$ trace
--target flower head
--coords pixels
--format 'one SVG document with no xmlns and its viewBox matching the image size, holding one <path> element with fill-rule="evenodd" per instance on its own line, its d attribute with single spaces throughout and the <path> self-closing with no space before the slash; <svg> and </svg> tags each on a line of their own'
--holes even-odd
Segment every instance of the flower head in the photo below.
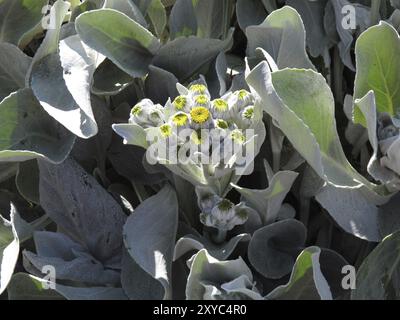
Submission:
<svg viewBox="0 0 400 320">
<path fill-rule="evenodd" d="M 245 143 L 246 139 L 243 133 L 240 129 L 236 129 L 231 132 L 231 138 L 234 143 L 241 144 Z"/>
<path fill-rule="evenodd" d="M 207 88 L 204 84 L 196 83 L 197 84 L 192 84 L 189 88 L 189 90 L 192 94 L 193 96 L 198 95 L 203 95 L 208 93 L 208 89 Z"/>
<path fill-rule="evenodd" d="M 189 122 L 189 115 L 183 112 L 179 112 L 172 116 L 171 121 L 177 128 L 185 128 L 188 126 Z"/>
<path fill-rule="evenodd" d="M 245 119 L 250 120 L 252 120 L 254 116 L 254 106 L 248 106 L 250 107 L 246 107 L 242 113 L 242 117 Z"/>
<path fill-rule="evenodd" d="M 208 108 L 209 108 L 210 102 L 210 100 L 208 96 L 203 94 L 202 95 L 198 95 L 194 97 L 194 104 L 197 106 L 202 106 Z"/>
<path fill-rule="evenodd" d="M 195 183 L 205 183 L 215 184 L 215 190 L 219 179 L 240 167 L 238 159 L 240 154 L 247 150 L 246 140 L 242 130 L 249 128 L 248 123 L 252 124 L 255 117 L 258 121 L 258 114 L 254 110 L 253 95 L 245 90 L 230 92 L 219 98 L 212 100 L 203 76 L 198 81 L 191 83 L 187 88 L 177 83 L 177 91 L 181 95 L 168 99 L 164 107 L 154 103 L 148 99 L 144 99 L 134 106 L 131 111 L 130 122 L 141 127 L 146 134 L 147 143 L 151 134 L 155 143 L 165 144 L 167 147 L 159 149 L 171 151 L 171 146 L 181 151 L 180 156 L 187 150 L 186 154 L 192 157 L 192 163 L 198 168 L 190 171 L 188 175 L 197 175 L 194 179 Z M 170 164 L 186 165 L 181 159 L 171 159 Z M 146 143 L 148 153 L 152 153 L 155 149 L 152 144 Z M 153 159 L 160 160 L 162 156 L 160 151 Z M 199 180 L 199 172 L 203 173 L 204 180 Z M 169 156 L 174 154 L 167 152 Z"/>
<path fill-rule="evenodd" d="M 249 97 L 250 95 L 250 93 L 246 90 L 243 89 L 236 92 L 236 93 L 238 97 L 238 99 L 242 101 Z"/>
<path fill-rule="evenodd" d="M 245 209 L 242 204 L 234 205 L 230 200 L 226 199 L 220 199 L 213 207 L 209 213 L 203 211 L 199 218 L 203 224 L 207 226 L 216 228 L 216 229 L 228 231 L 233 229 L 235 226 L 240 225 L 246 222 L 248 217 L 247 211 Z"/>
<path fill-rule="evenodd" d="M 254 98 L 252 94 L 246 90 L 242 89 L 242 90 L 237 91 L 230 95 L 229 99 L 229 103 L 231 115 L 234 118 L 248 106 L 254 104 Z"/>
<path fill-rule="evenodd" d="M 197 197 L 198 199 L 198 203 L 200 208 L 203 212 L 210 213 L 213 208 L 220 199 L 220 197 L 219 197 L 213 193 L 208 191 L 205 187 L 197 187 L 196 190 Z"/>
<path fill-rule="evenodd" d="M 216 119 L 215 122 L 215 127 L 219 129 L 225 130 L 229 129 L 229 125 L 228 122 L 222 119 Z"/>
<path fill-rule="evenodd" d="M 163 108 L 159 105 L 154 105 L 152 101 L 148 99 L 144 99 L 137 104 L 132 108 L 131 113 L 130 122 L 134 123 L 143 127 L 144 128 L 152 127 L 156 127 L 160 125 L 164 122 Z"/>
<path fill-rule="evenodd" d="M 236 121 L 239 127 L 244 129 L 250 127 L 254 121 L 255 115 L 255 107 L 252 105 L 248 106 L 244 109 L 244 110 L 240 112 L 239 117 L 237 117 Z"/>
<path fill-rule="evenodd" d="M 214 118 L 220 118 L 226 120 L 227 120 L 230 118 L 229 107 L 228 102 L 227 102 L 223 99 L 220 98 L 218 99 L 213 100 L 212 105 L 212 111 Z"/>
<path fill-rule="evenodd" d="M 137 105 L 133 107 L 131 111 L 131 114 L 134 116 L 139 116 L 143 111 L 143 110 L 142 106 L 138 105 Z"/>
<path fill-rule="evenodd" d="M 192 108 L 190 112 L 190 116 L 191 118 L 192 124 L 195 129 L 202 128 L 206 127 L 210 122 L 211 118 L 211 114 L 209 110 L 205 107 L 199 106 L 195 106 L 197 107 Z"/>
<path fill-rule="evenodd" d="M 395 124 L 392 119 L 390 115 L 386 113 L 381 113 L 379 116 L 377 130 L 378 138 L 380 141 L 392 138 L 396 136 L 400 135 L 400 130 Z"/>
<path fill-rule="evenodd" d="M 176 111 L 183 111 L 187 109 L 188 101 L 187 97 L 181 95 L 181 96 L 176 97 L 172 103 Z"/>
<path fill-rule="evenodd" d="M 166 124 L 162 125 L 159 128 L 161 135 L 163 138 L 167 138 L 171 137 L 173 133 L 173 130 L 171 126 L 172 125 Z"/>
</svg>

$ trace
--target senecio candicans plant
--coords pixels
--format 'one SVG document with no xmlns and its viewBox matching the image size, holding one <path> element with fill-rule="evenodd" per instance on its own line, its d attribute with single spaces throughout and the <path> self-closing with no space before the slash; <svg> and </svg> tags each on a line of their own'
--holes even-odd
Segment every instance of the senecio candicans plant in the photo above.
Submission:
<svg viewBox="0 0 400 320">
<path fill-rule="evenodd" d="M 393 0 L 67 0 L 0 0 L 0 299 L 137 299 L 256 300 L 311 299 L 323 300 L 350 299 L 399 299 L 400 245 L 400 4 Z"/>
<path fill-rule="evenodd" d="M 223 96 L 212 100 L 204 80 L 190 84 L 188 89 L 178 83 L 177 90 L 180 94 L 172 100 L 169 98 L 165 106 L 154 104 L 150 99 L 143 99 L 131 109 L 129 124 L 115 124 L 113 128 L 124 140 L 125 144 L 131 144 L 147 148 L 146 159 L 149 164 L 163 163 L 174 173 L 186 179 L 195 185 L 206 185 L 220 195 L 225 195 L 230 183 L 237 180 L 240 175 L 251 173 L 254 159 L 260 148 L 265 137 L 265 127 L 262 121 L 262 109 L 260 104 L 251 93 L 244 89 L 233 92 L 229 92 Z"/>
</svg>

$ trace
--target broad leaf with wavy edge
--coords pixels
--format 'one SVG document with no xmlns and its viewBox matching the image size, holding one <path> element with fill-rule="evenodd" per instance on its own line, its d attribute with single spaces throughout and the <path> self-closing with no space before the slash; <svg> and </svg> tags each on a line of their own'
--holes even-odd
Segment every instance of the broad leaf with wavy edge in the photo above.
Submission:
<svg viewBox="0 0 400 320">
<path fill-rule="evenodd" d="M 241 242 L 248 242 L 251 238 L 250 234 L 244 233 L 245 234 L 240 234 L 230 239 L 229 241 L 219 245 L 214 244 L 213 242 L 204 237 L 190 234 L 186 235 L 178 240 L 175 247 L 174 256 L 174 261 L 178 260 L 182 256 L 187 253 L 194 250 L 199 251 L 206 248 L 210 255 L 220 260 L 226 260 L 233 252 L 237 246 Z"/>
<path fill-rule="evenodd" d="M 358 188 L 368 194 L 373 202 L 382 203 L 386 201 L 389 194 L 385 187 L 373 184 L 355 170 L 348 161 L 342 148 L 337 131 L 334 113 L 334 101 L 332 93 L 323 76 L 311 70 L 295 69 L 285 69 L 271 73 L 267 62 L 263 61 L 254 68 L 247 77 L 247 82 L 263 101 L 265 111 L 270 114 L 278 126 L 297 150 L 322 179 L 337 187 Z"/>
<path fill-rule="evenodd" d="M 17 262 L 20 250 L 20 242 L 30 236 L 33 228 L 21 218 L 13 204 L 11 204 L 10 221 L 7 220 L 0 215 L 0 295 L 5 290 L 13 274 L 15 266 Z"/>
<path fill-rule="evenodd" d="M 0 43 L 0 101 L 13 92 L 25 87 L 25 77 L 31 63 L 32 59 L 21 51 L 18 47 L 8 43 Z"/>
<path fill-rule="evenodd" d="M 253 278 L 252 272 L 241 257 L 235 260 L 220 261 L 210 256 L 206 249 L 202 249 L 189 261 L 190 267 L 190 275 L 189 273 L 186 289 L 186 298 L 189 300 L 207 300 L 215 296 L 211 293 L 222 288 L 227 294 L 233 294 L 231 297 L 235 295 L 235 293 L 242 297 L 259 300 L 261 297 L 259 293 L 252 290 Z M 247 280 L 242 283 L 247 285 L 235 290 L 229 290 L 233 282 L 243 278 Z"/>
<path fill-rule="evenodd" d="M 54 28 L 51 28 L 46 31 L 46 35 L 41 44 L 34 55 L 32 63 L 28 72 L 26 76 L 25 82 L 27 87 L 31 86 L 30 85 L 31 75 L 32 69 L 36 63 L 48 55 L 54 53 L 58 52 L 58 48 L 59 44 L 61 28 L 65 17 L 70 7 L 70 3 L 62 0 L 57 0 L 51 8 L 50 12 L 50 16 L 53 17 L 52 23 Z"/>
<path fill-rule="evenodd" d="M 328 283 L 321 270 L 320 259 L 321 249 L 317 247 L 309 247 L 302 251 L 298 257 L 294 266 L 292 272 L 289 282 L 285 285 L 279 286 L 266 296 L 266 300 L 308 300 L 312 299 L 325 300 L 332 300 L 332 294 Z"/>
<path fill-rule="evenodd" d="M 147 199 L 136 208 L 134 213 L 127 220 L 123 232 L 125 245 L 130 255 L 139 266 L 145 271 L 160 282 L 164 288 L 164 298 L 169 300 L 172 296 L 171 271 L 175 241 L 178 223 L 178 204 L 175 192 L 170 186 L 165 186 L 161 191 L 154 196 Z"/>
<path fill-rule="evenodd" d="M 304 225 L 296 219 L 286 219 L 263 227 L 254 232 L 248 248 L 248 257 L 251 264 L 260 274 L 269 279 L 279 279 L 290 273 L 297 256 L 305 246 L 307 231 Z"/>
<path fill-rule="evenodd" d="M 104 287 L 75 287 L 62 285 L 54 283 L 49 284 L 47 280 L 25 273 L 18 273 L 13 276 L 8 291 L 10 301 L 11 300 L 63 300 L 64 298 L 70 300 L 127 300 L 127 296 L 123 292 L 122 288 Z M 51 285 L 56 288 L 52 290 Z"/>
<path fill-rule="evenodd" d="M 31 86 L 34 93 L 44 109 L 54 118 L 74 134 L 82 138 L 90 138 L 98 132 L 97 125 L 92 111 L 90 99 L 90 87 L 94 71 L 99 62 L 103 59 L 98 53 L 83 45 L 77 36 L 73 36 L 63 40 L 59 43 L 60 38 L 61 26 L 70 6 L 68 2 L 58 0 L 53 6 L 51 10 L 52 14 L 55 18 L 55 28 L 49 29 L 44 40 L 35 55 L 30 70 L 27 75 L 26 80 L 27 84 Z"/>
<path fill-rule="evenodd" d="M 232 184 L 233 188 L 240 193 L 248 205 L 257 211 L 264 225 L 272 223 L 276 220 L 283 201 L 291 188 L 298 175 L 298 173 L 291 171 L 280 171 L 268 179 L 269 184 L 267 189 L 253 189 L 245 188 Z"/>
<path fill-rule="evenodd" d="M 54 163 L 60 163 L 66 158 L 71 150 L 76 138 L 66 130 L 43 110 L 30 89 L 22 89 L 6 97 L 0 104 L 0 161 L 23 161 L 36 158 L 44 158 Z"/>
<path fill-rule="evenodd" d="M 201 38 L 193 36 L 177 38 L 169 42 L 160 49 L 153 61 L 153 65 L 173 73 L 182 83 L 189 79 L 205 65 L 217 57 L 220 52 L 224 52 L 230 49 L 232 45 L 232 38 L 233 34 L 231 29 L 226 39 L 222 40 L 215 39 Z"/>
<path fill-rule="evenodd" d="M 251 57 L 255 55 L 255 49 L 261 48 L 267 51 L 274 59 L 280 69 L 287 67 L 306 68 L 315 69 L 306 52 L 305 46 L 306 36 L 304 26 L 300 16 L 295 9 L 287 6 L 275 11 L 268 16 L 260 25 L 254 26 L 249 26 L 246 30 L 246 34 L 248 41 L 247 55 Z"/>
<path fill-rule="evenodd" d="M 18 45 L 22 37 L 39 23 L 43 17 L 42 9 L 48 2 L 48 0 L 0 0 L 0 42 L 7 42 Z"/>
<path fill-rule="evenodd" d="M 400 255 L 400 231 L 397 231 L 384 239 L 369 255 L 363 262 L 358 271 L 356 281 L 356 290 L 352 291 L 351 298 L 354 300 L 367 300 L 371 299 L 376 300 L 398 300 L 400 297 L 399 285 Z"/>
<path fill-rule="evenodd" d="M 382 21 L 379 25 L 374 26 L 365 31 L 358 39 L 356 43 L 356 56 L 357 70 L 355 82 L 354 99 L 361 99 L 371 90 L 373 90 L 376 98 L 376 108 L 378 112 L 386 112 L 392 116 L 398 114 L 400 110 L 400 89 L 399 85 L 400 81 L 400 40 L 399 35 L 395 29 L 387 23 Z M 365 118 L 358 108 L 354 109 L 354 122 L 367 126 Z"/>
<path fill-rule="evenodd" d="M 82 14 L 77 18 L 75 24 L 77 32 L 82 40 L 90 47 L 104 55 L 116 64 L 121 69 L 133 77 L 143 77 L 148 71 L 148 67 L 160 46 L 159 40 L 152 35 L 149 31 L 123 13 L 117 11 L 112 9 L 100 9 L 90 11 Z"/>
<path fill-rule="evenodd" d="M 70 238 L 83 245 L 91 255 L 108 267 L 114 268 L 120 264 L 122 246 L 123 242 L 121 233 L 126 217 L 118 202 L 102 187 L 94 177 L 90 175 L 73 159 L 69 158 L 61 164 L 57 165 L 50 164 L 44 161 L 39 161 L 40 179 L 40 202 L 42 207 L 48 215 Z"/>
</svg>

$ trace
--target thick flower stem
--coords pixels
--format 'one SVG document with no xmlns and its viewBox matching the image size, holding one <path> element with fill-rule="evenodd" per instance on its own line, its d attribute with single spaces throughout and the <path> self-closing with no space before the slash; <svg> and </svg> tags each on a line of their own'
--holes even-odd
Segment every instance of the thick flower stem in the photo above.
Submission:
<svg viewBox="0 0 400 320">
<path fill-rule="evenodd" d="M 340 55 L 339 49 L 336 47 L 334 48 L 333 63 L 333 89 L 334 95 L 336 102 L 341 103 L 343 102 L 343 74 L 344 68 Z"/>
<path fill-rule="evenodd" d="M 380 14 L 381 0 L 372 0 L 371 3 L 371 25 L 375 25 L 379 23 L 380 18 Z"/>
<path fill-rule="evenodd" d="M 233 13 L 234 8 L 234 4 L 232 0 L 227 0 L 223 2 L 223 26 L 223 39 L 226 39 L 228 35 L 230 27 L 230 20 Z"/>
<path fill-rule="evenodd" d="M 299 212 L 300 221 L 306 226 L 308 225 L 310 213 L 310 205 L 311 199 L 308 197 L 302 197 L 300 201 L 300 214 Z"/>
<path fill-rule="evenodd" d="M 226 239 L 227 232 L 226 230 L 222 230 L 218 229 L 217 235 L 216 233 L 213 239 L 215 243 L 219 244 L 223 243 Z"/>
<path fill-rule="evenodd" d="M 278 8 L 276 0 L 268 1 L 262 0 L 264 1 L 262 1 L 268 13 L 270 13 L 277 9 Z"/>
</svg>

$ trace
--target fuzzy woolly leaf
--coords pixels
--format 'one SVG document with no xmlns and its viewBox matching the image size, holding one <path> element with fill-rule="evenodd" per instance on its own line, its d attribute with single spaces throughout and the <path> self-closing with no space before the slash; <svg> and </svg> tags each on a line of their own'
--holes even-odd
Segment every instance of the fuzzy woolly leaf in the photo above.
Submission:
<svg viewBox="0 0 400 320">
<path fill-rule="evenodd" d="M 113 265 L 121 259 L 122 238 L 121 231 L 126 217 L 120 206 L 108 192 L 96 181 L 94 177 L 88 174 L 72 159 L 68 159 L 58 166 L 39 161 L 40 177 L 40 201 L 42 206 L 51 219 L 57 223 L 72 239 L 84 244 L 90 253 L 98 260 L 109 265 Z"/>
<path fill-rule="evenodd" d="M 148 71 L 148 66 L 151 62 L 154 54 L 158 51 L 160 45 L 158 39 L 153 36 L 149 31 L 133 20 L 124 14 L 112 9 L 100 9 L 91 11 L 81 14 L 76 20 L 76 28 L 77 32 L 83 41 L 90 47 L 104 55 L 116 64 L 120 68 L 133 77 L 140 77 L 145 75 Z M 107 23 L 102 22 L 107 21 Z"/>
<path fill-rule="evenodd" d="M 40 22 L 43 17 L 42 9 L 48 2 L 48 0 L 0 0 L 0 42 L 8 42 L 17 45 L 23 36 L 25 34 L 36 26 Z"/>
<path fill-rule="evenodd" d="M 296 258 L 303 248 L 306 240 L 306 229 L 302 223 L 293 219 L 288 219 L 277 222 L 259 229 L 254 233 L 249 245 L 248 252 L 249 259 L 254 268 L 260 273 L 267 278 L 278 279 L 286 275 L 291 271 Z"/>
<path fill-rule="evenodd" d="M 392 26 L 385 22 L 381 22 L 379 25 L 371 27 L 358 38 L 356 45 L 356 53 L 357 71 L 356 75 L 354 99 L 361 99 L 371 90 L 373 90 L 376 98 L 376 108 L 378 112 L 386 112 L 392 116 L 398 114 L 400 106 L 400 91 L 399 87 L 400 77 L 400 60 L 396 57 L 400 56 L 400 41 L 398 33 Z M 357 107 L 354 112 L 354 122 L 359 123 L 365 126 L 367 125 L 365 118 Z"/>
<path fill-rule="evenodd" d="M 292 7 L 286 6 L 281 9 L 275 11 L 268 16 L 262 24 L 255 26 L 249 26 L 246 30 L 246 34 L 248 41 L 247 56 L 255 56 L 255 50 L 260 47 L 268 52 L 275 61 L 280 69 L 288 67 L 315 69 L 315 68 L 309 59 L 305 50 L 305 31 L 303 23 L 299 14 Z"/>
<path fill-rule="evenodd" d="M 13 92 L 25 87 L 25 77 L 29 69 L 32 59 L 26 55 L 17 47 L 11 44 L 5 43 L 0 43 L 0 101 Z"/>
<path fill-rule="evenodd" d="M 291 69 L 282 70 L 271 73 L 267 62 L 260 62 L 247 77 L 247 82 L 262 98 L 265 111 L 270 114 L 278 126 L 297 150 L 321 178 L 337 187 L 358 188 L 371 196 L 371 201 L 378 203 L 383 203 L 388 200 L 384 197 L 389 194 L 385 188 L 371 183 L 354 169 L 345 156 L 337 131 L 334 110 L 334 101 L 332 93 L 323 76 L 311 70 Z"/>
<path fill-rule="evenodd" d="M 75 137 L 67 131 L 44 111 L 30 89 L 21 89 L 4 99 L 0 104 L 0 117 L 2 124 L 0 127 L 0 161 L 23 161 L 36 158 L 45 158 L 55 163 L 62 162 L 68 155 L 75 141 Z"/>
<path fill-rule="evenodd" d="M 352 291 L 351 298 L 355 300 L 366 300 L 370 299 L 377 300 L 390 300 L 394 299 L 398 300 L 400 296 L 399 286 L 400 282 L 399 274 L 400 268 L 399 258 L 400 254 L 400 231 L 397 231 L 384 239 L 370 254 L 364 261 L 358 270 L 356 282 L 356 290 Z"/>
<path fill-rule="evenodd" d="M 150 275 L 161 283 L 164 288 L 164 298 L 171 298 L 171 270 L 173 257 L 173 253 L 178 222 L 178 205 L 175 191 L 169 186 L 165 186 L 159 193 L 154 196 L 147 199 L 136 208 L 134 213 L 127 220 L 123 230 L 125 245 L 130 255 L 139 266 Z"/>
<path fill-rule="evenodd" d="M 317 247 L 310 247 L 301 252 L 301 253 L 298 257 L 295 264 L 289 281 L 286 285 L 280 286 L 267 295 L 266 299 L 277 300 L 308 300 L 312 299 L 323 300 L 332 300 L 332 294 L 328 283 L 321 270 L 320 259 L 321 249 Z"/>
</svg>

